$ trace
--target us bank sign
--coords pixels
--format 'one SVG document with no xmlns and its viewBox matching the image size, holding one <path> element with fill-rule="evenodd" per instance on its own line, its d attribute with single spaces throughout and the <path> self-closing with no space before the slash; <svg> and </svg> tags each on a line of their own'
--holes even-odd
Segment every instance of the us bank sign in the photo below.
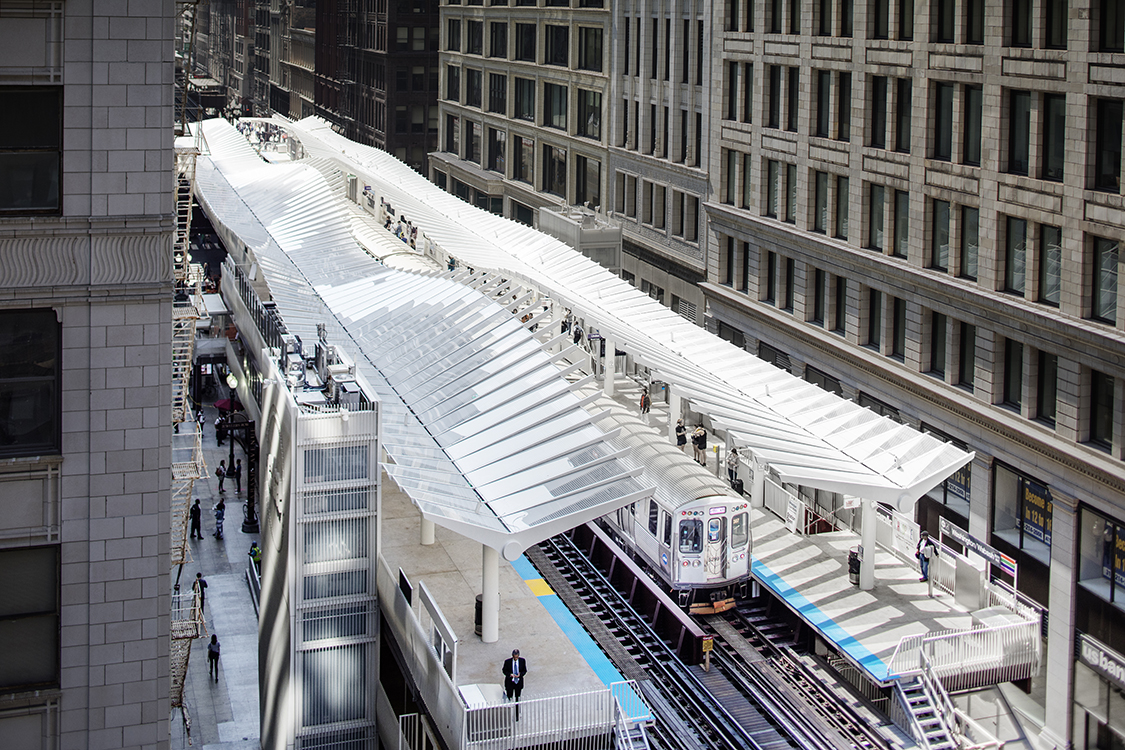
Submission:
<svg viewBox="0 0 1125 750">
<path fill-rule="evenodd" d="M 1121 687 L 1125 687 L 1125 658 L 1085 634 L 1079 634 L 1079 660 L 1084 664 Z"/>
</svg>

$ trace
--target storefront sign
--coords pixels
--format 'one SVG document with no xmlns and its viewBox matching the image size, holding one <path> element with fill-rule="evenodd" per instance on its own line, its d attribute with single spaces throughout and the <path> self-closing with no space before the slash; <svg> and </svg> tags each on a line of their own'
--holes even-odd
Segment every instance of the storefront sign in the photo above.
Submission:
<svg viewBox="0 0 1125 750">
<path fill-rule="evenodd" d="M 1085 634 L 1079 634 L 1079 661 L 1112 682 L 1120 688 L 1125 688 L 1125 658 L 1092 638 Z"/>
<path fill-rule="evenodd" d="M 946 480 L 946 488 L 950 496 L 955 497 L 967 503 L 970 501 L 971 487 L 972 461 L 959 469 Z"/>
<path fill-rule="evenodd" d="M 941 517 L 940 522 L 940 531 L 943 537 L 949 537 L 963 546 L 967 550 L 971 550 L 985 559 L 990 563 L 999 567 L 1009 575 L 1015 576 L 1016 563 L 1014 559 L 1000 552 L 994 548 L 971 535 L 965 530 L 949 522 L 947 518 Z"/>
<path fill-rule="evenodd" d="M 1023 483 L 1024 500 L 1023 505 L 1023 528 L 1024 534 L 1044 543 L 1049 547 L 1052 541 L 1052 526 L 1053 504 L 1049 489 L 1045 486 L 1033 481 L 1025 479 Z"/>
</svg>

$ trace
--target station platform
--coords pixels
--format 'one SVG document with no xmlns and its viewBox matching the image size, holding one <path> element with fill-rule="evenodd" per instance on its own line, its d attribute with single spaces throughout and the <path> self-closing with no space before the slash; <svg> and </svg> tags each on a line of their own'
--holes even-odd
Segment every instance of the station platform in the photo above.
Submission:
<svg viewBox="0 0 1125 750">
<path fill-rule="evenodd" d="M 600 690 L 624 679 L 591 638 L 524 557 L 509 565 L 501 561 L 499 572 L 500 608 L 498 641 L 487 645 L 475 633 L 475 600 L 482 583 L 482 545 L 437 526 L 433 545 L 420 544 L 421 514 L 385 473 L 382 491 L 381 555 L 395 574 L 401 569 L 414 586 L 423 581 L 457 636 L 456 686 L 495 685 L 486 695 L 503 695 L 502 664 L 516 647 L 527 662 L 527 679 L 522 700 Z M 415 614 L 419 607 L 416 596 Z"/>
</svg>

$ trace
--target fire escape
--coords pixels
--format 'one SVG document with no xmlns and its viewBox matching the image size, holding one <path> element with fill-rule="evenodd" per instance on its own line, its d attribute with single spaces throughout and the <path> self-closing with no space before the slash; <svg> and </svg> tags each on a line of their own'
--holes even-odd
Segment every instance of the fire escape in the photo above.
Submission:
<svg viewBox="0 0 1125 750">
<path fill-rule="evenodd" d="M 175 155 L 174 200 L 176 219 L 173 249 L 172 361 L 172 418 L 175 434 L 173 438 L 170 562 L 179 570 L 171 605 L 170 642 L 171 706 L 180 708 L 185 726 L 190 738 L 190 717 L 182 697 L 193 640 L 206 636 L 206 628 L 198 594 L 193 590 L 185 593 L 180 590 L 179 575 L 184 564 L 191 560 L 188 543 L 189 513 L 195 480 L 204 475 L 206 468 L 202 450 L 201 426 L 194 417 L 189 389 L 192 370 L 196 322 L 205 308 L 202 301 L 202 271 L 190 262 L 189 244 L 196 157 L 199 152 L 197 130 L 195 143 L 189 146 L 177 146 Z M 177 96 L 180 103 L 177 131 L 186 134 L 189 127 L 185 119 L 190 110 L 186 107 L 192 63 L 195 2 L 181 2 L 180 23 L 189 29 L 179 60 L 182 67 L 177 78 Z"/>
</svg>

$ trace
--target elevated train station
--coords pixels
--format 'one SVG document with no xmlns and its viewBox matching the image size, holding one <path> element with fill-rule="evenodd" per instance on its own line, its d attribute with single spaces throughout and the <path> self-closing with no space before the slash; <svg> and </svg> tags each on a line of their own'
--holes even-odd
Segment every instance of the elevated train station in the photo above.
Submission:
<svg viewBox="0 0 1125 750">
<path fill-rule="evenodd" d="M 1040 613 L 988 576 L 989 550 L 964 537 L 940 549 L 928 582 L 919 582 L 912 558 L 917 531 L 908 521 L 915 500 L 970 461 L 973 455 L 799 380 L 687 322 L 557 240 L 463 203 L 384 153 L 342 139 L 317 119 L 273 122 L 301 152 L 297 161 L 269 165 L 234 127 L 222 120 L 205 121 L 196 175 L 196 196 L 229 250 L 221 291 L 240 334 L 227 351 L 240 398 L 258 424 L 264 452 L 279 443 L 268 432 L 263 392 L 284 386 L 294 398 L 310 388 L 302 371 L 320 349 L 337 351 L 338 381 L 324 404 L 348 430 L 348 390 L 361 391 L 379 413 L 375 436 L 387 479 L 379 488 L 378 537 L 368 563 L 407 689 L 388 691 L 369 676 L 383 673 L 376 661 L 366 673 L 367 714 L 385 741 L 408 726 L 409 694 L 424 726 L 451 746 L 463 745 L 486 711 L 501 705 L 499 666 L 511 646 L 520 648 L 536 672 L 523 699 L 544 697 L 533 724 L 509 732 L 529 745 L 601 722 L 646 721 L 636 694 L 566 615 L 522 555 L 543 539 L 611 513 L 680 592 L 680 604 L 706 609 L 707 578 L 689 582 L 690 554 L 651 512 L 672 515 L 679 500 L 656 507 L 663 487 L 721 474 L 729 449 L 739 448 L 751 539 L 742 579 L 746 593 L 771 597 L 815 634 L 818 650 L 858 687 L 897 691 L 897 721 L 922 744 L 928 730 L 910 712 L 909 685 L 925 690 L 932 706 L 961 690 L 1029 677 L 1040 665 Z M 706 468 L 686 459 L 663 467 L 639 465 L 621 436 L 637 422 L 647 423 L 652 439 L 671 445 L 680 419 L 707 427 L 713 443 Z M 358 730 L 355 716 L 293 727 L 290 741 Z M 723 486 L 705 512 L 728 520 L 721 533 L 733 534 L 741 497 Z M 634 404 L 641 385 L 650 387 L 657 403 L 643 419 L 613 414 Z M 738 578 L 733 538 L 723 536 L 723 575 Z M 272 467 L 301 494 L 295 470 Z M 278 582 L 278 596 L 294 597 L 295 582 Z M 298 654 L 342 644 L 297 645 Z M 262 637 L 280 629 L 262 621 Z M 952 709 L 945 731 L 957 733 Z"/>
</svg>

